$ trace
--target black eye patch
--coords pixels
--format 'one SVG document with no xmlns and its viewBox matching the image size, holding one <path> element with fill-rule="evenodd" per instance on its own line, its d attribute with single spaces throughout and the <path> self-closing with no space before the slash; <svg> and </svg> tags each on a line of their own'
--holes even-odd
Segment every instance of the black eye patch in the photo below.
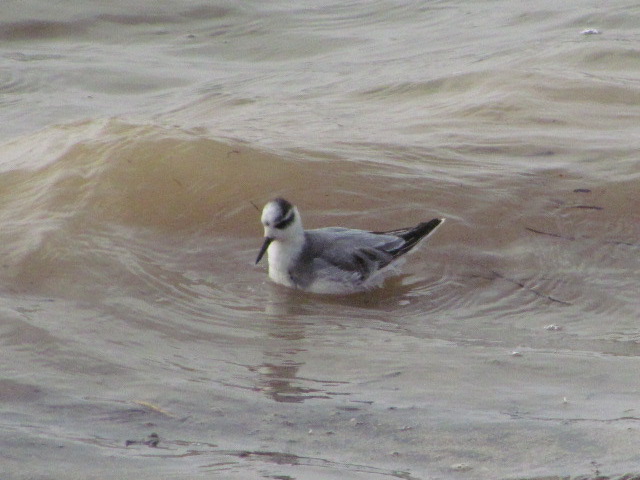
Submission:
<svg viewBox="0 0 640 480">
<path fill-rule="evenodd" d="M 281 229 L 283 229 L 287 227 L 294 221 L 295 215 L 296 214 L 292 213 L 290 215 L 274 225 L 274 228 Z"/>
</svg>

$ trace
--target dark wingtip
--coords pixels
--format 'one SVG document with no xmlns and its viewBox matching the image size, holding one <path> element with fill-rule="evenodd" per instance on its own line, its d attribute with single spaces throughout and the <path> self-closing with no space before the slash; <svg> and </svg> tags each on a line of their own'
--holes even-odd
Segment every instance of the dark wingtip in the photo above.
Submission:
<svg viewBox="0 0 640 480">
<path fill-rule="evenodd" d="M 431 220 L 422 223 L 415 228 L 415 231 L 419 232 L 420 237 L 428 236 L 447 219 L 443 218 L 435 218 Z"/>
<path fill-rule="evenodd" d="M 423 222 L 412 228 L 393 232 L 397 236 L 403 239 L 405 243 L 400 247 L 392 251 L 388 251 L 395 257 L 398 257 L 408 252 L 416 246 L 421 240 L 430 236 L 445 220 L 444 218 L 435 218 L 429 221 Z"/>
</svg>

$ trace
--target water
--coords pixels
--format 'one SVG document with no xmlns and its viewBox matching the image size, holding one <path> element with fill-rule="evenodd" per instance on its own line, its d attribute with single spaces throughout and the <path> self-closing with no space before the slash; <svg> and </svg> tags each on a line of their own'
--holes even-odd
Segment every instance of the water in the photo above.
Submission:
<svg viewBox="0 0 640 480">
<path fill-rule="evenodd" d="M 188 2 L 55 2 L 5 2 L 0 27 L 0 267 L 1 289 L 0 466 L 4 478 L 122 478 L 471 479 L 640 474 L 639 373 L 640 102 L 639 7 L 632 2 L 507 4 L 503 2 Z M 384 231 L 441 215 L 449 220 L 406 264 L 403 275 L 370 294 L 340 298 L 300 294 L 269 283 L 264 266 L 252 266 L 261 241 L 258 207 L 277 194 L 297 203 L 307 228 L 338 225 Z M 154 431 L 161 438 L 157 446 L 127 441 L 145 441 Z"/>
</svg>

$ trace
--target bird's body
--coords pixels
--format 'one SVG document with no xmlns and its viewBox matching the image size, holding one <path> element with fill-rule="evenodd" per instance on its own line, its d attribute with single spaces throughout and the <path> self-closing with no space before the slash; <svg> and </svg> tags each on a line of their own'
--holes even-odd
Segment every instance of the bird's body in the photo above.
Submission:
<svg viewBox="0 0 640 480">
<path fill-rule="evenodd" d="M 412 249 L 417 243 L 435 230 L 445 220 L 436 219 L 418 224 L 414 227 L 385 232 L 375 232 L 337 227 L 304 230 L 297 208 L 282 198 L 277 198 L 263 207 L 262 220 L 265 230 L 265 240 L 256 262 L 267 252 L 270 278 L 277 283 L 290 287 L 316 293 L 344 294 L 367 290 L 381 285 L 386 277 L 396 272 L 402 256 Z"/>
</svg>

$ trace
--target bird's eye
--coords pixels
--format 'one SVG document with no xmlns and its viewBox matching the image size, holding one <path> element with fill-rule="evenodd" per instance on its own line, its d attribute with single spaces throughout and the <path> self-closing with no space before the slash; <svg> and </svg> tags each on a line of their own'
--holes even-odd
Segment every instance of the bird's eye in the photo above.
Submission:
<svg viewBox="0 0 640 480">
<path fill-rule="evenodd" d="M 279 229 L 283 229 L 287 227 L 292 223 L 294 219 L 294 215 L 292 214 L 275 224 L 274 225 L 275 228 Z"/>
</svg>

